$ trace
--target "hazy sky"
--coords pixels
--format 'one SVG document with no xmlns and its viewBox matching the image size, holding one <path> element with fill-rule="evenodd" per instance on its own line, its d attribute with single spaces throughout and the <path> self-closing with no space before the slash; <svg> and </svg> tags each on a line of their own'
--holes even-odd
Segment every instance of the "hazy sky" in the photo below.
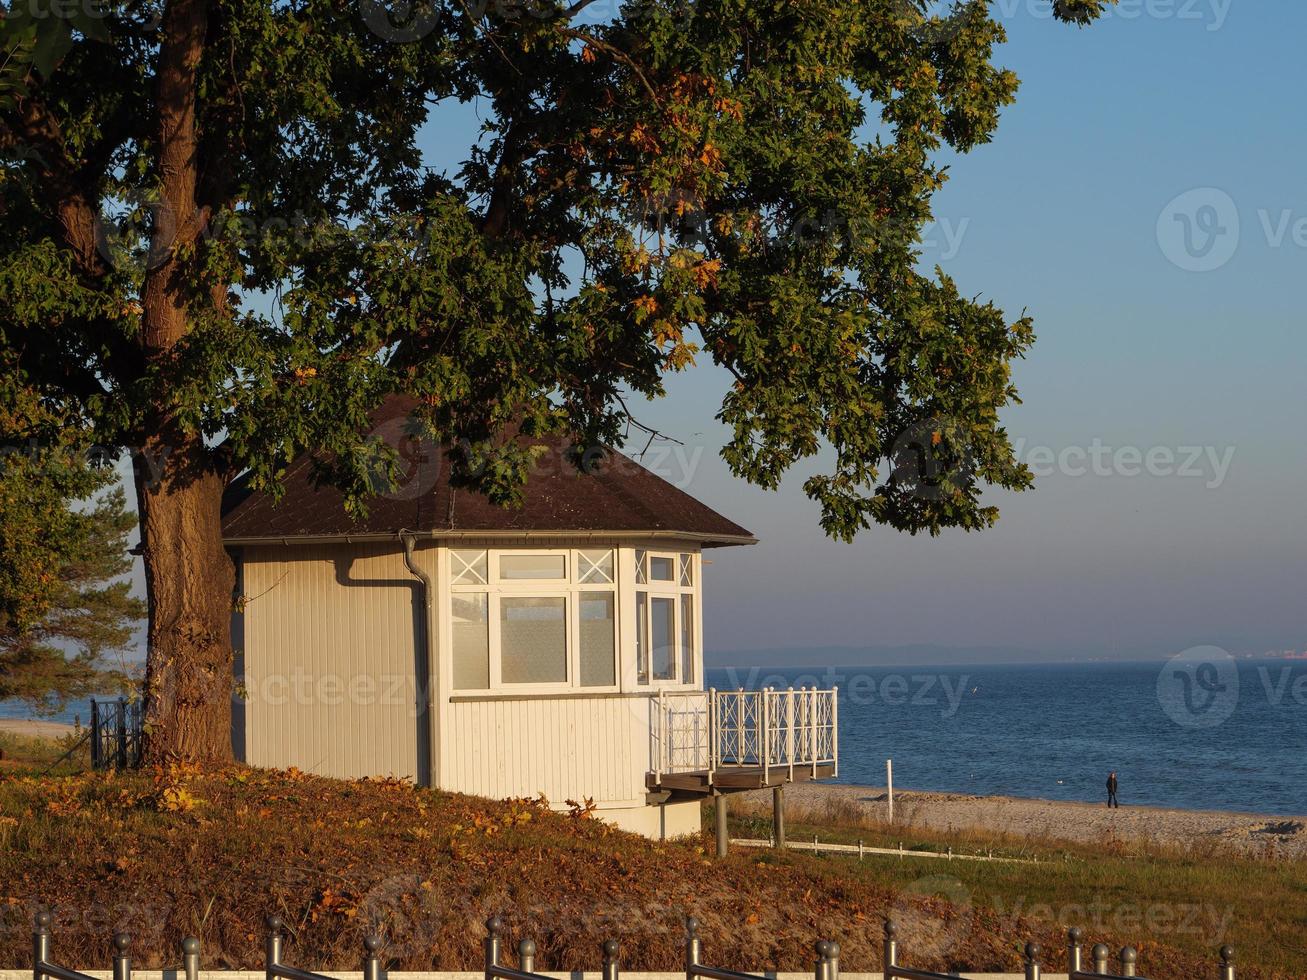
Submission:
<svg viewBox="0 0 1307 980">
<path fill-rule="evenodd" d="M 712 420 L 725 381 L 709 369 L 673 381 L 671 399 L 648 410 L 648 420 L 693 444 L 708 447 L 687 489 L 760 535 L 759 547 L 718 550 L 706 581 L 707 646 L 720 650 L 832 644 L 1014 645 L 1040 648 L 1050 655 L 1170 653 L 1202 642 L 1252 650 L 1307 647 L 1307 523 L 1303 516 L 1307 471 L 1307 346 L 1302 299 L 1307 278 L 1307 64 L 1307 5 L 1219 0 L 1125 3 L 1103 22 L 1083 31 L 1053 23 L 1038 0 L 995 0 L 1011 36 L 999 56 L 1023 81 L 1017 104 L 1006 111 L 994 143 L 958 160 L 935 209 L 939 224 L 926 255 L 958 280 L 962 292 L 991 298 L 1013 316 L 1025 308 L 1035 317 L 1039 342 L 1015 373 L 1025 403 L 1006 412 L 1006 423 L 1029 461 L 1049 472 L 1029 494 L 995 494 L 1004 516 L 990 532 L 914 538 L 877 528 L 849 546 L 824 539 L 798 473 L 775 495 L 733 481 L 715 454 L 723 432 Z M 1131 452 L 1155 453 L 1149 475 Z"/>
</svg>

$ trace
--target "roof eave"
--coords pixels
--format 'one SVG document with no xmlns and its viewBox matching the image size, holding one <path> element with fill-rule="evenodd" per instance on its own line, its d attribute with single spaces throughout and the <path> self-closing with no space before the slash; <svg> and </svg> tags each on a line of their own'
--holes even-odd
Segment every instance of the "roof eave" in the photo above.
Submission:
<svg viewBox="0 0 1307 980">
<path fill-rule="evenodd" d="M 703 547 L 751 546 L 759 543 L 759 539 L 751 535 L 715 534 L 666 530 L 644 531 L 620 530 L 481 530 L 459 530 L 372 532 L 341 534 L 264 535 L 255 536 L 224 535 L 224 545 L 228 547 L 259 546 L 299 546 L 393 542 L 404 536 L 433 541 L 473 539 L 576 539 L 669 540 L 698 543 Z"/>
</svg>

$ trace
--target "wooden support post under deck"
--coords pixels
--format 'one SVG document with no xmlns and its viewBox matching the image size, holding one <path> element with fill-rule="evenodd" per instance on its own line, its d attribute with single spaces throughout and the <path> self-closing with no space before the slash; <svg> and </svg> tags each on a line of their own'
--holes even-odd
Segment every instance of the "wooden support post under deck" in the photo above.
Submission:
<svg viewBox="0 0 1307 980">
<path fill-rule="evenodd" d="M 773 830 L 774 844 L 776 848 L 784 848 L 786 844 L 786 838 L 784 808 L 783 784 L 773 787 Z"/>
<path fill-rule="evenodd" d="M 717 794 L 715 799 L 716 854 L 720 858 L 726 857 L 728 853 L 728 845 L 727 798 L 724 794 Z"/>
</svg>

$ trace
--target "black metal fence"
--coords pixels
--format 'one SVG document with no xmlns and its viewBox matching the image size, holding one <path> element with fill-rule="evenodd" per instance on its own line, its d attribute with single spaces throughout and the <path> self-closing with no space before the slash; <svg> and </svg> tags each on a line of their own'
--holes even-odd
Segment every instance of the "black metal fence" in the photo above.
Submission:
<svg viewBox="0 0 1307 980">
<path fill-rule="evenodd" d="M 135 768 L 141 766 L 143 745 L 142 734 L 142 701 L 130 701 L 121 697 L 114 701 L 91 701 L 91 722 L 90 729 L 92 769 Z"/>
<path fill-rule="evenodd" d="M 518 943 L 516 968 L 503 963 L 504 922 L 498 915 L 486 922 L 488 936 L 484 943 L 484 980 L 552 980 L 535 971 L 536 944 L 528 938 Z M 1084 970 L 1080 929 L 1070 929 L 1066 953 L 1068 980 L 1145 980 L 1136 973 L 1137 953 L 1133 947 L 1123 947 L 1118 956 L 1120 973 L 1109 972 L 1110 949 L 1101 943 L 1092 948 L 1093 970 Z M 51 914 L 45 911 L 36 915 L 33 939 L 33 980 L 96 980 L 86 974 L 55 964 L 51 959 Z M 698 921 L 686 919 L 685 980 L 765 980 L 764 976 L 704 965 Z M 327 980 L 331 978 L 282 963 L 283 923 L 277 915 L 266 918 L 265 980 Z M 884 928 L 884 962 L 882 980 L 961 980 L 961 973 L 946 974 L 916 969 L 899 964 L 900 948 L 895 923 L 887 921 Z M 815 942 L 814 980 L 840 980 L 840 946 L 830 939 Z M 385 945 L 381 936 L 369 935 L 363 941 L 362 980 L 382 980 L 383 974 L 379 953 Z M 131 980 L 130 938 L 122 932 L 113 936 L 113 980 Z M 190 937 L 181 942 L 184 980 L 198 980 L 200 969 L 200 940 Z M 619 942 L 611 938 L 602 944 L 602 980 L 619 980 Z M 1031 942 L 1024 949 L 1024 975 L 1027 980 L 1042 980 L 1041 947 Z M 1232 947 L 1221 947 L 1217 980 L 1235 980 Z"/>
</svg>

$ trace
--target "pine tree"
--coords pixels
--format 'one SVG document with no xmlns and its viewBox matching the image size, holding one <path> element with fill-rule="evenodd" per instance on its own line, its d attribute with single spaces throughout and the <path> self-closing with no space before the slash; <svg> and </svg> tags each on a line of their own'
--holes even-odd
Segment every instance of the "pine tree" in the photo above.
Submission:
<svg viewBox="0 0 1307 980">
<path fill-rule="evenodd" d="M 112 467 L 91 453 L 86 434 L 63 424 L 59 414 L 7 372 L 0 393 L 0 591 L 0 699 L 19 699 L 39 714 L 56 714 L 72 699 L 120 690 L 129 682 L 127 669 L 113 658 L 126 652 L 145 610 L 143 603 L 130 594 L 127 536 L 136 525 Z"/>
</svg>

